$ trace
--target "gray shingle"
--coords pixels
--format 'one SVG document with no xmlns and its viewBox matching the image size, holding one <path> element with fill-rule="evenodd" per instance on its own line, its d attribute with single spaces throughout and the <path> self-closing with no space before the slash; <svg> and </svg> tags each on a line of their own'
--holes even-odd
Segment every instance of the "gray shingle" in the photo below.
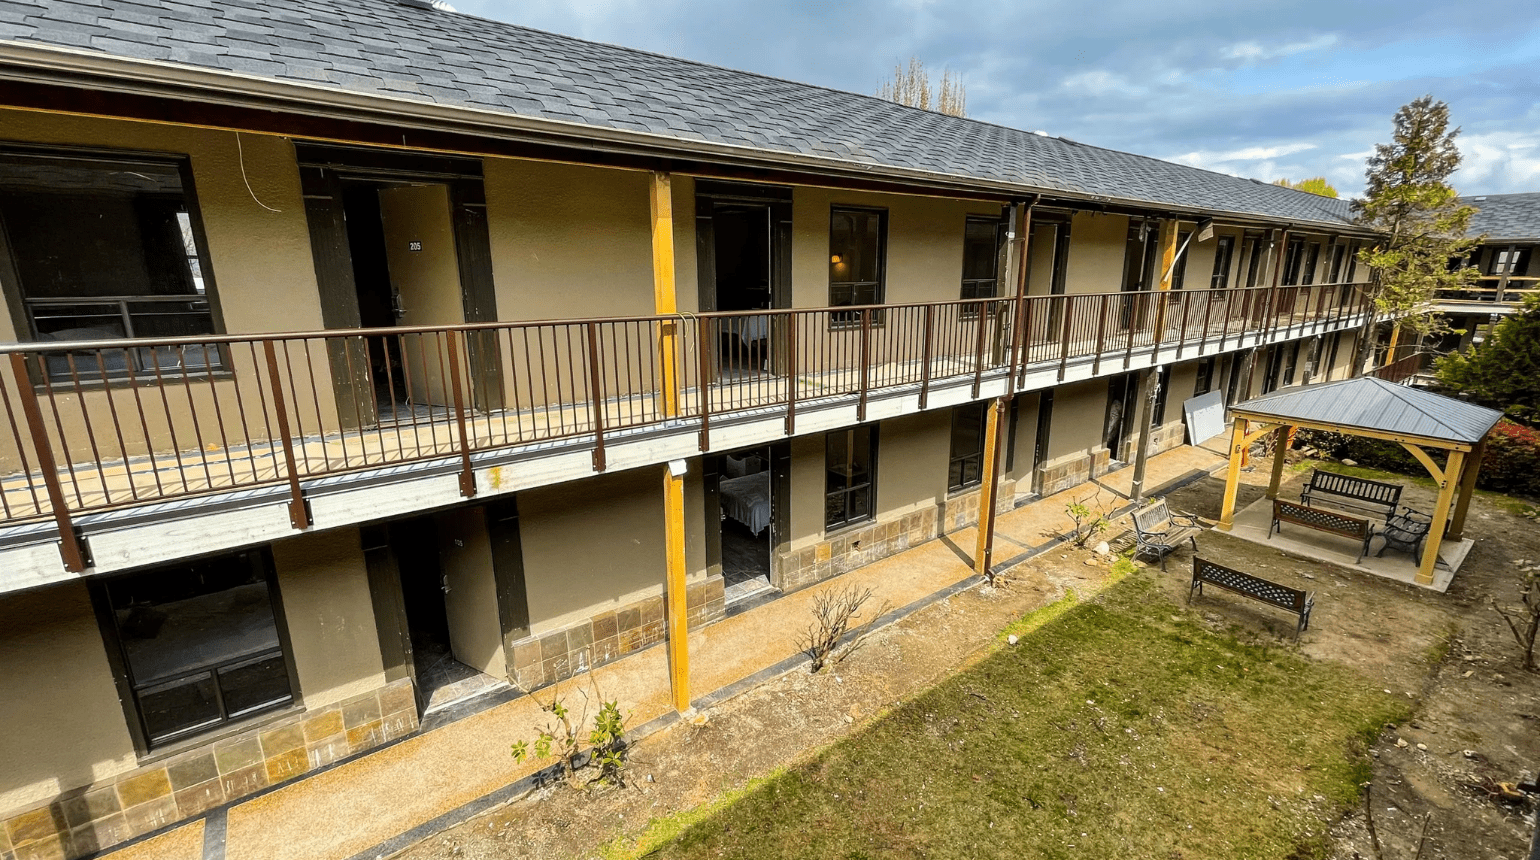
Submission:
<svg viewBox="0 0 1540 860">
<path fill-rule="evenodd" d="M 1461 202 L 1479 208 L 1473 220 L 1468 231 L 1473 235 L 1486 234 L 1492 239 L 1527 240 L 1540 241 L 1540 193 L 1520 193 L 1516 194 L 1492 195 L 1461 198 Z"/>
<path fill-rule="evenodd" d="M 6 34 L 20 41 L 63 46 L 84 46 L 130 58 L 151 58 L 305 83 L 322 79 L 340 90 L 491 109 L 618 129 L 647 129 L 677 138 L 756 147 L 768 152 L 823 156 L 865 165 L 921 170 L 975 180 L 1126 201 L 1333 225 L 1349 222 L 1348 203 L 1149 158 L 893 104 L 873 98 L 551 34 L 494 21 L 405 5 L 397 0 L 302 0 L 282 5 L 246 0 L 137 0 L 120 4 L 125 11 L 68 0 L 0 0 L 0 10 L 25 12 L 24 27 L 11 26 Z"/>
<path fill-rule="evenodd" d="M 1256 415 L 1336 424 L 1345 427 L 1473 444 L 1486 435 L 1502 416 L 1502 412 L 1411 387 L 1393 384 L 1374 377 L 1359 378 L 1285 389 L 1250 399 L 1233 407 L 1234 411 Z"/>
</svg>

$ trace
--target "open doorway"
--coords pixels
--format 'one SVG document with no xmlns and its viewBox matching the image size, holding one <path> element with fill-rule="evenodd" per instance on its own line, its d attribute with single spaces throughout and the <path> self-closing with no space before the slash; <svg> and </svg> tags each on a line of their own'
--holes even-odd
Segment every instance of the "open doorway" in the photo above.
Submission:
<svg viewBox="0 0 1540 860">
<path fill-rule="evenodd" d="M 700 306 L 703 311 L 748 312 L 788 307 L 791 222 L 791 189 L 700 180 L 697 184 L 696 212 Z M 778 372 L 778 357 L 772 349 L 776 324 L 774 316 L 745 313 L 718 321 L 713 349 L 713 375 L 729 379 Z"/>
<path fill-rule="evenodd" d="M 1111 378 L 1109 382 L 1107 406 L 1104 428 L 1103 441 L 1109 452 L 1109 460 L 1117 462 L 1122 462 L 1124 444 L 1129 437 L 1129 430 L 1136 419 L 1135 412 L 1138 385 L 1136 374 L 1128 373 Z"/>
<path fill-rule="evenodd" d="M 420 714 L 424 716 L 481 694 L 508 687 L 507 682 L 487 674 L 459 660 L 456 656 L 452 634 L 448 601 L 453 586 L 452 577 L 441 563 L 439 530 L 434 517 L 430 515 L 390 523 L 387 527 L 390 547 L 394 554 L 399 577 L 411 655 L 410 660 Z"/>
<path fill-rule="evenodd" d="M 782 443 L 706 456 L 704 463 L 708 565 L 720 568 L 724 581 L 727 610 L 743 609 L 779 593 L 773 583 L 773 560 L 777 551 L 784 549 L 789 488 L 789 443 Z"/>
</svg>

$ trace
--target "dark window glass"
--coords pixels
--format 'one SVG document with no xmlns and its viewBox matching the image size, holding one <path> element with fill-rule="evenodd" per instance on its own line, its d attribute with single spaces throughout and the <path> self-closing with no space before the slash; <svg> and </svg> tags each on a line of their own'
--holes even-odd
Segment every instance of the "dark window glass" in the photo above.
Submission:
<svg viewBox="0 0 1540 860">
<path fill-rule="evenodd" d="M 1234 236 L 1222 236 L 1217 239 L 1213 270 L 1210 285 L 1212 289 L 1223 289 L 1228 286 L 1235 241 Z"/>
<path fill-rule="evenodd" d="M 1342 282 L 1347 249 L 1346 245 L 1333 245 L 1331 248 L 1329 282 L 1334 284 Z"/>
<path fill-rule="evenodd" d="M 826 527 L 831 529 L 871 519 L 874 511 L 874 474 L 876 431 L 872 424 L 829 433 L 826 438 Z"/>
<path fill-rule="evenodd" d="M 831 211 L 829 306 L 875 305 L 884 302 L 883 287 L 886 213 L 879 210 L 836 208 Z M 854 313 L 838 315 L 836 320 L 849 321 L 857 318 Z"/>
<path fill-rule="evenodd" d="M 1283 370 L 1282 380 L 1281 384 L 1286 387 L 1293 384 L 1300 351 L 1301 342 L 1297 341 L 1288 347 Z"/>
<path fill-rule="evenodd" d="M 1506 275 L 1513 276 L 1523 276 L 1527 274 L 1531 248 L 1527 247 L 1520 248 L 1503 248 L 1492 254 L 1489 275 L 1498 276 Z"/>
<path fill-rule="evenodd" d="M 1266 250 L 1263 242 L 1259 239 L 1246 239 L 1243 250 L 1247 259 L 1247 266 L 1245 282 L 1245 287 L 1251 288 L 1256 286 L 1261 272 L 1261 262 Z"/>
<path fill-rule="evenodd" d="M 0 151 L 0 222 L 19 283 L 15 285 L 34 341 L 75 341 L 141 337 L 193 337 L 216 332 L 205 272 L 179 163 Z M 211 347 L 110 350 L 98 357 L 94 351 L 55 354 L 46 361 L 51 376 L 118 377 L 129 375 L 208 370 L 220 366 L 220 353 Z"/>
<path fill-rule="evenodd" d="M 152 746 L 293 702 L 290 676 L 278 632 L 267 555 L 253 551 L 111 579 L 103 588 L 144 734 Z"/>
<path fill-rule="evenodd" d="M 987 405 L 979 401 L 955 407 L 952 412 L 948 490 L 954 491 L 980 485 L 982 481 L 982 460 L 987 422 Z"/>
<path fill-rule="evenodd" d="M 960 298 L 965 299 L 996 297 L 1000 295 L 998 283 L 999 256 L 1004 235 L 1004 226 L 998 219 L 970 217 L 966 222 L 964 242 L 963 275 Z"/>
<path fill-rule="evenodd" d="M 1321 247 L 1320 243 L 1310 243 L 1305 254 L 1303 266 L 1298 283 L 1302 285 L 1310 285 L 1314 283 L 1314 278 L 1318 263 Z"/>
<path fill-rule="evenodd" d="M 1290 286 L 1299 284 L 1305 256 L 1305 244 L 1303 239 L 1291 239 L 1287 245 L 1284 257 L 1281 284 L 1285 286 Z"/>
<path fill-rule="evenodd" d="M 1214 356 L 1199 361 L 1197 368 L 1197 375 L 1195 383 L 1194 396 L 1205 394 L 1212 390 L 1214 386 L 1214 373 L 1216 360 Z"/>
<path fill-rule="evenodd" d="M 1156 384 L 1156 398 L 1153 407 L 1152 419 L 1155 426 L 1163 425 L 1166 421 L 1166 413 L 1168 398 L 1170 378 L 1170 364 L 1159 368 Z"/>
</svg>

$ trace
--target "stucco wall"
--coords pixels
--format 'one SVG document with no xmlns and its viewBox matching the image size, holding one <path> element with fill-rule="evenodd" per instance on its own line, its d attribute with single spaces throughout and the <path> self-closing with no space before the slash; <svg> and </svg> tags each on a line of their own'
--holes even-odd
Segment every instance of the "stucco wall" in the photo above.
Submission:
<svg viewBox="0 0 1540 860">
<path fill-rule="evenodd" d="M 878 437 L 876 510 L 878 519 L 885 519 L 935 506 L 945 497 L 949 454 L 949 439 L 951 415 L 950 410 L 934 410 L 881 421 Z"/>
<path fill-rule="evenodd" d="M 336 529 L 297 536 L 271 545 L 290 644 L 290 653 L 298 675 L 301 694 L 307 708 L 315 708 L 381 687 L 386 684 L 365 564 L 358 533 L 355 529 Z"/>
<path fill-rule="evenodd" d="M 1041 458 L 1041 453 L 1035 450 L 1040 398 L 1040 392 L 1028 392 L 1016 396 L 1017 421 L 1014 429 L 1015 453 L 1013 468 L 1008 471 L 1007 477 L 1018 480 L 1018 494 L 1025 494 L 1031 490 L 1031 476 L 1037 460 Z"/>
<path fill-rule="evenodd" d="M 1083 455 L 1101 446 L 1101 436 L 1105 420 L 1108 383 L 1106 379 L 1096 379 L 1071 385 L 1061 386 L 1055 391 L 1047 457 L 1042 458 L 1048 462 L 1075 455 Z"/>
<path fill-rule="evenodd" d="M 1074 214 L 1066 273 L 1066 293 L 1078 294 L 1116 291 L 1121 288 L 1124 258 L 1129 226 L 1125 216 L 1082 212 Z"/>
<path fill-rule="evenodd" d="M 564 624 L 661 592 L 666 577 L 661 467 L 649 467 L 608 474 L 520 493 L 519 501 L 521 536 L 532 635 L 561 628 Z"/>
<path fill-rule="evenodd" d="M 9 595 L 0 603 L 0 677 L 5 678 L 6 694 L 0 700 L 0 812 L 52 798 L 60 792 L 133 768 L 136 759 L 85 584 L 75 582 L 42 590 Z"/>
</svg>

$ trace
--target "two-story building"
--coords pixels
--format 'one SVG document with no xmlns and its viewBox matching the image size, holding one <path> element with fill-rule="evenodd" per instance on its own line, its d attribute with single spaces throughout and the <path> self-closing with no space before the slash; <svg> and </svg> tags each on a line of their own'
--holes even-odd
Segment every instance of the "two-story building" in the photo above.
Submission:
<svg viewBox="0 0 1540 860">
<path fill-rule="evenodd" d="M 89 854 L 423 729 L 424 718 L 488 691 L 532 690 L 649 647 L 668 649 L 677 707 L 690 707 L 685 632 L 876 560 L 1184 442 L 1183 401 L 1217 390 L 1231 403 L 1266 389 L 1348 376 L 1367 304 L 1353 252 L 1374 237 L 1352 223 L 1344 201 L 870 98 L 476 19 L 413 0 L 85 3 L 0 1 L 0 655 L 0 850 Z"/>
</svg>

